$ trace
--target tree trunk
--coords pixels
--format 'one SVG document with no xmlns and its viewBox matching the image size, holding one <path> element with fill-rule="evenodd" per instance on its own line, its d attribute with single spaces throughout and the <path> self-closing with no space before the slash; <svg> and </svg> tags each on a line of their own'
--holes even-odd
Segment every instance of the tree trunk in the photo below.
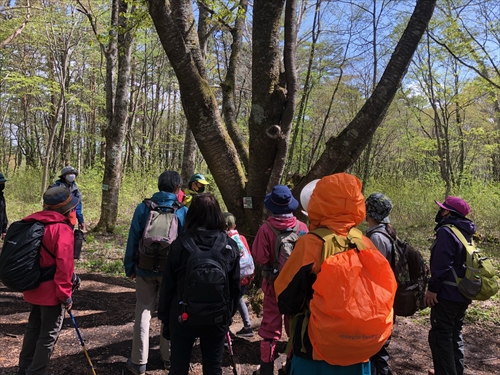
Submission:
<svg viewBox="0 0 500 375">
<path fill-rule="evenodd" d="M 232 37 L 231 53 L 225 79 L 221 84 L 222 92 L 222 109 L 227 130 L 238 152 L 240 159 L 248 172 L 248 149 L 245 143 L 242 135 L 238 128 L 236 117 L 235 90 L 236 84 L 237 68 L 240 62 L 240 56 L 243 28 L 247 13 L 248 0 L 241 0 L 234 27 L 231 31 Z"/>
<path fill-rule="evenodd" d="M 116 224 L 118 209 L 118 202 L 121 179 L 122 165 L 122 152 L 127 124 L 130 89 L 130 79 L 131 57 L 132 42 L 133 38 L 129 19 L 127 16 L 131 13 L 128 9 L 128 5 L 126 0 L 118 0 L 118 34 L 117 38 L 118 56 L 118 73 L 114 108 L 112 121 L 106 132 L 106 146 L 107 144 L 103 182 L 101 209 L 101 217 L 95 229 L 97 231 L 113 232 Z"/>
<path fill-rule="evenodd" d="M 181 99 L 188 124 L 223 196 L 227 207 L 241 223 L 244 223 L 244 215 L 241 197 L 245 196 L 244 189 L 245 177 L 234 145 L 228 141 L 229 137 L 222 124 L 215 96 L 207 80 L 198 38 L 195 31 L 192 27 L 194 21 L 192 8 L 190 0 L 174 0 L 167 2 L 160 0 L 148 0 L 149 10 L 162 44 L 178 79 Z"/>
</svg>

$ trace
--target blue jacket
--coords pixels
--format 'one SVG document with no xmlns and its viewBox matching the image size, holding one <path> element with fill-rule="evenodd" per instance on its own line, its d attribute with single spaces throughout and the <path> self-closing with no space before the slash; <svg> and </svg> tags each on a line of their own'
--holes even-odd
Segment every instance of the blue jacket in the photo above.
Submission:
<svg viewBox="0 0 500 375">
<path fill-rule="evenodd" d="M 457 274 L 457 276 L 461 278 L 465 276 L 465 266 L 466 252 L 465 248 L 458 238 L 453 233 L 450 228 L 444 225 L 451 224 L 457 227 L 462 233 L 469 243 L 476 230 L 475 224 L 470 219 L 451 216 L 444 219 L 435 226 L 436 238 L 431 248 L 430 266 L 431 274 L 428 285 L 428 290 L 438 294 L 438 300 L 441 298 L 446 300 L 458 302 L 472 302 L 469 299 L 462 295 L 456 286 L 445 284 L 442 281 L 448 281 L 455 282 L 452 270 L 453 267 Z"/>
<path fill-rule="evenodd" d="M 145 203 L 141 202 L 136 208 L 130 227 L 124 261 L 125 272 L 127 276 L 131 276 L 134 272 L 137 276 L 144 277 L 157 277 L 158 273 L 151 271 L 141 269 L 137 267 L 133 260 L 134 252 L 138 250 L 138 246 L 148 219 L 149 217 L 149 210 Z M 155 193 L 152 198 L 158 205 L 171 206 L 177 200 L 177 196 L 173 193 L 161 191 Z M 187 211 L 187 207 L 183 206 L 181 208 L 177 209 L 176 214 L 179 220 L 179 237 L 183 232 L 185 218 Z"/>
<path fill-rule="evenodd" d="M 79 199 L 79 203 L 76 207 L 76 217 L 79 224 L 80 224 L 84 223 L 84 219 L 82 211 L 82 195 L 78 188 L 78 187 L 75 182 L 69 183 L 64 180 L 56 180 L 53 186 L 58 186 L 62 185 L 67 187 L 70 191 L 71 194 Z"/>
</svg>

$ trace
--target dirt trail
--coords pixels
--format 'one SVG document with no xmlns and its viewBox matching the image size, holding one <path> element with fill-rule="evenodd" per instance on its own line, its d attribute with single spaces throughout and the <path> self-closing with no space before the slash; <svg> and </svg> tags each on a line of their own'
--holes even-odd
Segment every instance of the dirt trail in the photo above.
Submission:
<svg viewBox="0 0 500 375">
<path fill-rule="evenodd" d="M 128 279 L 96 274 L 80 274 L 82 281 L 81 288 L 74 296 L 74 314 L 98 375 L 121 375 L 127 358 L 130 353 L 135 301 L 134 283 Z M 426 375 L 432 363 L 430 352 L 427 342 L 428 318 L 421 318 L 419 323 L 409 318 L 398 318 L 389 350 L 391 355 L 391 368 L 396 375 Z M 29 310 L 20 293 L 12 293 L 0 283 L 0 375 L 14 375 L 17 369 L 17 361 Z M 466 350 L 466 375 L 490 375 L 499 373 L 500 363 L 500 327 L 494 326 L 466 325 L 464 331 Z M 48 369 L 49 373 L 54 375 L 71 374 L 77 375 L 92 374 L 83 352 L 70 319 L 67 317 Z M 235 355 L 240 366 L 240 375 L 251 375 L 254 370 L 258 368 L 259 356 L 259 338 L 255 330 L 254 339 L 238 338 L 234 340 Z M 159 353 L 159 321 L 153 317 L 151 327 L 151 347 L 147 375 L 166 374 Z M 191 375 L 202 374 L 200 348 L 195 346 L 192 357 L 193 369 Z M 229 355 L 224 355 L 223 374 L 232 375 Z M 237 315 L 231 329 L 234 333 L 241 328 L 241 323 Z M 286 342 L 281 341 L 278 346 L 278 353 L 284 353 Z M 252 321 L 254 326 L 258 326 L 260 320 L 256 316 Z M 283 361 L 284 355 L 280 354 L 278 362 Z"/>
</svg>

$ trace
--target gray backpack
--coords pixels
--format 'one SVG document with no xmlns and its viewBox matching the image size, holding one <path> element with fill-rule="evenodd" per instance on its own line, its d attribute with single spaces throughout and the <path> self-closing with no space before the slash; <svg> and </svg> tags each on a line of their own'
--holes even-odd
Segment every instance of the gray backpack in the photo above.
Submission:
<svg viewBox="0 0 500 375">
<path fill-rule="evenodd" d="M 166 262 L 169 246 L 178 237 L 178 219 L 175 213 L 182 205 L 178 202 L 174 202 L 173 206 L 163 206 L 159 205 L 151 199 L 146 199 L 142 202 L 149 208 L 149 216 L 143 234 L 139 243 L 137 265 L 140 269 L 156 272 L 163 272 Z"/>
</svg>

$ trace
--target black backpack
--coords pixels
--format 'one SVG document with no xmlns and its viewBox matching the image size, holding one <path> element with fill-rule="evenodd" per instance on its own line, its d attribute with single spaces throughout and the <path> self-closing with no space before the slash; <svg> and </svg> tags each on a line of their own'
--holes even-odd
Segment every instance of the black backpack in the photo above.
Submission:
<svg viewBox="0 0 500 375">
<path fill-rule="evenodd" d="M 394 314 L 398 316 L 412 316 L 417 310 L 421 310 L 425 308 L 424 298 L 430 273 L 429 268 L 422 255 L 418 250 L 414 248 L 405 240 L 403 240 L 398 237 L 394 238 L 386 232 L 380 231 L 375 231 L 370 234 L 379 233 L 391 240 L 392 244 L 392 255 L 390 263 L 394 273 L 398 286 L 394 302 Z"/>
<path fill-rule="evenodd" d="M 52 280 L 54 277 L 56 266 L 44 267 L 40 267 L 40 252 L 42 249 L 55 259 L 55 255 L 50 252 L 42 243 L 45 227 L 42 223 L 35 221 L 18 221 L 11 224 L 7 232 L 6 236 L 0 257 L 0 279 L 5 286 L 16 291 L 21 292 L 37 288 L 41 282 Z"/>
<path fill-rule="evenodd" d="M 184 324 L 193 326 L 208 325 L 218 325 L 227 324 L 230 318 L 229 301 L 230 297 L 229 292 L 228 271 L 226 262 L 221 252 L 222 249 L 228 246 L 228 236 L 221 232 L 210 250 L 204 251 L 199 249 L 191 237 L 187 236 L 182 236 L 180 240 L 183 246 L 190 254 L 186 264 L 186 270 L 184 288 L 182 295 L 182 300 L 179 304 L 180 308 L 179 321 Z"/>
</svg>

